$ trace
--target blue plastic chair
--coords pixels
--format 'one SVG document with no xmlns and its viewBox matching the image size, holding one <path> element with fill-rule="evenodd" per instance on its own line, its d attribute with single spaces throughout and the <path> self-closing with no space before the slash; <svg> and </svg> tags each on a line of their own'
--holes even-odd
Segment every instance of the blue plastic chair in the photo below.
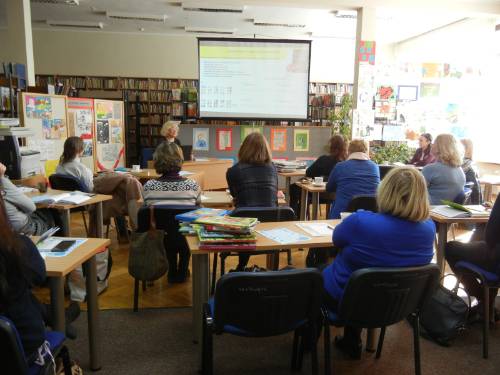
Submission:
<svg viewBox="0 0 500 375">
<path fill-rule="evenodd" d="M 8 374 L 25 375 L 42 375 L 47 367 L 36 364 L 29 365 L 25 355 L 18 331 L 11 320 L 4 316 L 0 315 L 0 352 L 2 356 L 1 367 L 2 365 L 2 373 Z M 64 346 L 65 334 L 55 331 L 46 331 L 46 335 L 45 339 L 49 344 L 53 356 L 62 358 L 64 367 L 65 375 L 71 375 L 71 366 L 68 349 Z"/>
<path fill-rule="evenodd" d="M 153 154 L 155 150 L 154 148 L 142 148 L 141 151 L 141 157 L 140 159 L 141 163 L 141 168 L 147 168 L 148 166 L 148 161 L 153 160 Z"/>
<path fill-rule="evenodd" d="M 291 366 L 293 370 L 299 370 L 302 366 L 302 361 L 304 345 L 303 341 L 307 333 L 311 342 L 312 368 L 312 373 L 316 375 L 318 368 L 318 361 L 316 347 L 316 327 L 321 315 L 321 302 L 323 290 L 323 279 L 321 273 L 315 269 L 302 269 L 296 270 L 261 272 L 252 273 L 248 272 L 237 272 L 226 274 L 218 280 L 214 297 L 204 306 L 203 323 L 202 354 L 202 374 L 209 375 L 213 374 L 213 333 L 219 335 L 225 333 L 246 337 L 267 337 L 280 335 L 294 331 L 292 361 Z"/>
<path fill-rule="evenodd" d="M 500 277 L 498 274 L 487 271 L 480 267 L 472 263 L 464 261 L 458 261 L 455 266 L 457 270 L 457 275 L 460 281 L 460 276 L 464 274 L 469 274 L 479 280 L 483 289 L 483 300 L 484 304 L 483 317 L 483 358 L 488 359 L 489 333 L 489 327 L 490 319 L 494 319 L 494 301 L 492 301 L 490 307 L 489 289 L 495 289 L 500 288 Z"/>
</svg>

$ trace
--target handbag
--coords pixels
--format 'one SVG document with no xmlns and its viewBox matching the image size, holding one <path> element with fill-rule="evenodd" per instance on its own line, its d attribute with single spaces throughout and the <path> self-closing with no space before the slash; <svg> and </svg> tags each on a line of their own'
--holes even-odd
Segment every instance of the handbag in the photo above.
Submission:
<svg viewBox="0 0 500 375">
<path fill-rule="evenodd" d="M 439 284 L 431 298 L 423 307 L 420 312 L 420 317 L 421 335 L 425 338 L 430 339 L 442 346 L 450 346 L 455 338 L 463 331 L 465 330 L 471 306 L 471 297 L 467 294 L 468 304 L 458 295 L 458 289 L 465 290 L 459 287 L 457 282 L 454 289 L 450 290 Z"/>
<path fill-rule="evenodd" d="M 167 272 L 169 267 L 164 244 L 165 231 L 156 229 L 156 225 L 154 213 L 154 206 L 150 205 L 150 222 L 149 229 L 145 232 L 134 232 L 131 237 L 131 241 L 128 268 L 129 274 L 136 279 L 143 281 L 153 281 L 159 279 Z"/>
</svg>

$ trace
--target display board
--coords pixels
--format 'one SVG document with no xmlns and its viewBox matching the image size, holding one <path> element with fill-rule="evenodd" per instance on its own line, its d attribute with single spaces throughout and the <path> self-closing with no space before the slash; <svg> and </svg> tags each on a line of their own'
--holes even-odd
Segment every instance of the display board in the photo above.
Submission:
<svg viewBox="0 0 500 375">
<path fill-rule="evenodd" d="M 40 157 L 46 176 L 54 173 L 63 150 L 64 142 L 68 138 L 66 103 L 66 96 L 62 96 L 32 93 L 22 93 L 22 116 L 21 120 L 23 126 L 30 129 L 34 132 L 34 136 L 28 137 L 26 146 L 32 150 L 40 151 Z"/>
<path fill-rule="evenodd" d="M 204 118 L 266 119 L 303 120 L 308 119 L 308 101 L 310 54 L 311 41 L 297 40 L 199 38 L 199 117 Z"/>
<path fill-rule="evenodd" d="M 80 161 L 92 170 L 95 170 L 95 163 L 94 156 L 95 152 L 94 133 L 94 99 L 80 98 L 73 98 L 69 97 L 67 100 L 67 115 L 69 136 L 77 136 L 81 138 L 84 144 L 84 151 Z"/>
<path fill-rule="evenodd" d="M 125 144 L 124 113 L 123 102 L 117 101 L 94 99 L 95 121 L 95 165 L 97 171 L 108 169 L 112 169 L 125 166 Z"/>
</svg>

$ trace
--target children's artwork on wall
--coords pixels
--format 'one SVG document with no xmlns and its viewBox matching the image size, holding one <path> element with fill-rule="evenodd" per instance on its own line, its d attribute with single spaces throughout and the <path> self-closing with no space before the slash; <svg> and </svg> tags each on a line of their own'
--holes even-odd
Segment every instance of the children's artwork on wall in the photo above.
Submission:
<svg viewBox="0 0 500 375">
<path fill-rule="evenodd" d="M 299 152 L 304 152 L 309 151 L 309 130 L 307 129 L 294 129 L 294 151 Z"/>
<path fill-rule="evenodd" d="M 421 83 L 420 91 L 420 95 L 422 98 L 429 97 L 437 97 L 439 96 L 440 88 L 440 84 L 438 83 Z"/>
<path fill-rule="evenodd" d="M 93 171 L 95 167 L 93 131 L 94 127 L 94 100 L 85 98 L 72 98 L 67 98 L 67 106 L 68 128 L 69 136 L 76 136 L 82 138 L 84 145 L 84 152 L 80 161 Z"/>
<path fill-rule="evenodd" d="M 367 62 L 372 65 L 376 64 L 375 63 L 376 47 L 376 42 L 374 41 L 360 41 L 359 50 L 359 62 Z"/>
<path fill-rule="evenodd" d="M 109 124 L 108 120 L 98 120 L 97 123 L 97 143 L 102 144 L 108 144 L 109 142 Z"/>
<path fill-rule="evenodd" d="M 243 142 L 246 137 L 250 134 L 254 132 L 257 132 L 263 134 L 263 127 L 259 126 L 241 126 L 240 128 L 240 132 L 241 142 Z"/>
<path fill-rule="evenodd" d="M 95 111 L 95 123 L 96 153 L 95 157 L 97 170 L 112 169 L 125 166 L 125 139 L 123 113 L 123 102 L 119 101 L 103 100 L 94 99 Z"/>
<path fill-rule="evenodd" d="M 281 152 L 285 152 L 287 149 L 287 130 L 285 129 L 281 129 L 273 128 L 270 133 L 271 143 L 271 150 L 274 151 Z"/>
<path fill-rule="evenodd" d="M 233 149 L 233 144 L 232 135 L 233 129 L 227 128 L 218 128 L 216 131 L 216 146 L 218 151 L 232 151 Z"/>
<path fill-rule="evenodd" d="M 408 85 L 402 85 L 398 86 L 398 100 L 401 101 L 416 101 L 418 98 L 418 86 Z"/>
<path fill-rule="evenodd" d="M 209 149 L 209 128 L 194 128 L 193 131 L 193 150 L 202 151 L 208 151 Z"/>
<path fill-rule="evenodd" d="M 422 66 L 422 78 L 426 79 L 431 78 L 440 78 L 442 75 L 442 69 L 443 65 L 442 64 L 434 63 L 423 63 Z"/>
<path fill-rule="evenodd" d="M 394 100 L 395 98 L 395 90 L 393 86 L 387 85 L 382 85 L 377 88 L 376 99 L 377 100 Z"/>
</svg>

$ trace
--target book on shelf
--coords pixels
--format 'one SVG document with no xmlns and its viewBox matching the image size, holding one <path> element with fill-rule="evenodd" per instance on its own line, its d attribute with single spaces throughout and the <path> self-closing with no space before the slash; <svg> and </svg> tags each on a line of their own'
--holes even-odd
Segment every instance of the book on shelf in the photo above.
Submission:
<svg viewBox="0 0 500 375">
<path fill-rule="evenodd" d="M 206 216 L 214 216 L 227 215 L 230 211 L 222 209 L 206 208 L 199 208 L 199 209 L 176 215 L 175 218 L 176 220 L 184 222 L 192 222 L 201 217 Z"/>
<path fill-rule="evenodd" d="M 182 94 L 182 90 L 176 88 L 171 90 L 172 96 L 172 100 L 179 101 L 181 100 Z"/>
<path fill-rule="evenodd" d="M 87 194 L 79 192 L 69 192 L 65 193 L 53 195 L 47 194 L 35 196 L 31 197 L 33 203 L 38 204 L 53 204 L 57 203 L 62 204 L 80 204 L 87 201 L 92 198 Z"/>
</svg>

